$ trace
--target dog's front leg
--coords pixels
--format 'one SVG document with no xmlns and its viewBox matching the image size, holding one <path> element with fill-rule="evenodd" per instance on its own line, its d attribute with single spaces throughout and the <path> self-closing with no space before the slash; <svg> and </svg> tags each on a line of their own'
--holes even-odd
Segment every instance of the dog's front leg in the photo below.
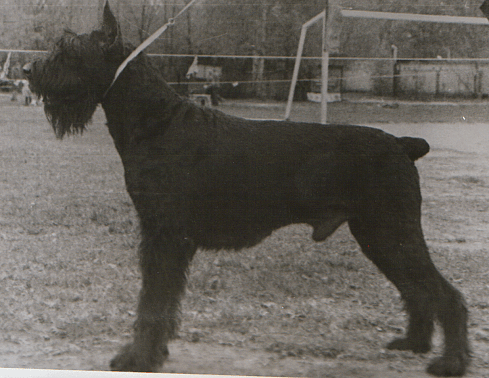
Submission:
<svg viewBox="0 0 489 378">
<path fill-rule="evenodd" d="M 138 317 L 135 324 L 135 334 L 133 342 L 123 347 L 121 351 L 111 362 L 111 369 L 118 371 L 130 371 L 153 372 L 158 371 L 168 355 L 167 343 L 175 336 L 179 325 L 180 301 L 185 289 L 187 269 L 196 249 L 190 239 L 183 237 L 178 237 L 170 232 L 151 229 L 151 235 L 147 234 L 142 221 L 143 237 L 140 248 L 140 263 L 143 281 L 139 299 L 138 312 Z"/>
</svg>

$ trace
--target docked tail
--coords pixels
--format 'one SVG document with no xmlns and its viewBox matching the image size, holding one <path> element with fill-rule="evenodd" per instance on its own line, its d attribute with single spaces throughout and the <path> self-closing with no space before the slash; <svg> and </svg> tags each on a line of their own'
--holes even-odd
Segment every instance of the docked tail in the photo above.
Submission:
<svg viewBox="0 0 489 378">
<path fill-rule="evenodd" d="M 402 145 L 405 151 L 408 156 L 413 162 L 427 154 L 429 152 L 430 148 L 429 144 L 425 140 L 421 138 L 405 137 L 397 138 L 398 142 Z"/>
</svg>

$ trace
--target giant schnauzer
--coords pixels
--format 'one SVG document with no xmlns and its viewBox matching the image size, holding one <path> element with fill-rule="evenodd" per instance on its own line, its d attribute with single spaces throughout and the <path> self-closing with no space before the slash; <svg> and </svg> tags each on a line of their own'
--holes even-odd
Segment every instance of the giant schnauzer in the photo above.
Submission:
<svg viewBox="0 0 489 378">
<path fill-rule="evenodd" d="M 439 376 L 463 376 L 469 361 L 469 347 L 467 337 L 467 309 L 461 294 L 444 279 L 432 262 L 423 236 L 420 219 L 421 198 L 418 173 L 413 162 L 428 152 L 429 146 L 422 138 L 398 138 L 373 128 L 344 125 L 326 125 L 280 121 L 253 121 L 230 116 L 212 109 L 201 108 L 176 94 L 142 53 L 128 65 L 110 88 L 117 68 L 133 49 L 130 45 L 123 43 L 118 23 L 106 4 L 101 29 L 81 36 L 67 31 L 55 45 L 49 56 L 24 67 L 33 91 L 43 97 L 47 116 L 58 138 L 82 132 L 100 103 L 105 112 L 108 128 L 124 166 L 126 186 L 139 216 L 142 237 L 139 253 L 143 281 L 140 293 L 134 339 L 110 362 L 113 370 L 136 371 L 158 371 L 168 354 L 167 344 L 176 334 L 179 322 L 179 304 L 184 292 L 188 267 L 197 249 L 239 249 L 255 245 L 278 228 L 295 223 L 312 225 L 312 239 L 323 241 L 345 221 L 365 254 L 399 290 L 406 306 L 409 322 L 406 335 L 391 342 L 387 348 L 424 353 L 430 350 L 435 319 L 439 321 L 444 331 L 444 354 L 430 362 L 427 372 Z"/>
</svg>

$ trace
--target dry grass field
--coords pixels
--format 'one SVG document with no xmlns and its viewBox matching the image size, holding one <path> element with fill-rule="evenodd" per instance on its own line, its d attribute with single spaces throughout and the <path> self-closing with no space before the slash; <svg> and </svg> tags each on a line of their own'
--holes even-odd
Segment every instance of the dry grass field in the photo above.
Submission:
<svg viewBox="0 0 489 378">
<path fill-rule="evenodd" d="M 40 107 L 25 107 L 0 96 L 0 367 L 106 370 L 110 359 L 130 337 L 140 282 L 137 264 L 138 224 L 130 199 L 125 191 L 122 166 L 106 128 L 103 112 L 99 109 L 89 130 L 82 136 L 56 140 Z M 171 355 L 164 372 L 328 377 L 423 377 L 428 360 L 440 352 L 441 336 L 436 332 L 434 352 L 423 356 L 383 349 L 386 343 L 403 332 L 406 321 L 397 291 L 362 254 L 345 225 L 324 243 L 313 243 L 308 227 L 299 225 L 279 230 L 257 247 L 239 252 L 222 251 L 199 253 L 192 265 L 187 294 L 183 303 L 180 338 L 170 345 Z M 470 337 L 473 349 L 473 360 L 468 377 L 489 377 L 489 104 L 421 105 L 410 104 L 390 105 L 342 102 L 329 105 L 330 121 L 377 126 L 394 134 L 426 137 L 433 150 L 417 163 L 421 175 L 424 232 L 435 263 L 446 277 L 465 294 L 470 311 Z M 224 103 L 220 109 L 237 115 L 259 118 L 278 118 L 283 112 L 283 105 L 257 106 L 251 103 Z M 316 122 L 320 110 L 316 104 L 298 104 L 292 118 Z"/>
</svg>

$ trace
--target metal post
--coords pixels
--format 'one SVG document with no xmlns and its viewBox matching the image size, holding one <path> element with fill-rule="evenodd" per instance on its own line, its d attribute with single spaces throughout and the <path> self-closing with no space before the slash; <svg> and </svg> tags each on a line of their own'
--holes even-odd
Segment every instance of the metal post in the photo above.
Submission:
<svg viewBox="0 0 489 378">
<path fill-rule="evenodd" d="M 298 77 L 300 62 L 302 55 L 305 39 L 307 29 L 303 25 L 301 33 L 298 50 L 295 62 L 291 86 L 289 90 L 288 102 L 287 103 L 285 115 L 285 119 L 288 120 L 290 116 L 293 99 L 294 97 L 295 89 Z"/>
<path fill-rule="evenodd" d="M 284 119 L 289 119 L 297 81 L 303 49 L 307 30 L 312 25 L 320 20 L 325 18 L 325 13 L 324 11 L 319 14 L 307 22 L 302 26 L 300 38 L 299 45 L 294 68 L 291 86 L 289 92 L 288 100 Z"/>
<path fill-rule="evenodd" d="M 400 68 L 398 60 L 398 49 L 396 45 L 392 44 L 391 47 L 393 58 L 393 88 L 392 92 L 394 97 L 397 97 L 398 93 L 398 86 L 399 82 Z"/>
<path fill-rule="evenodd" d="M 329 46 L 328 35 L 327 31 L 328 27 L 327 23 L 328 17 L 328 0 L 326 0 L 326 7 L 324 13 L 325 15 L 323 19 L 322 54 L 322 65 L 321 72 L 322 70 L 321 95 L 321 124 L 327 124 L 327 102 L 328 94 L 329 58 Z"/>
<path fill-rule="evenodd" d="M 285 119 L 289 119 L 292 108 L 292 103 L 294 99 L 295 88 L 297 84 L 297 79 L 299 76 L 299 68 L 301 63 L 302 53 L 304 50 L 304 44 L 306 37 L 307 29 L 312 25 L 325 17 L 325 12 L 321 12 L 316 16 L 312 18 L 303 25 L 301 31 L 301 36 L 299 40 L 299 47 L 297 50 L 297 55 L 295 59 L 294 72 L 292 75 L 292 82 L 290 86 L 289 94 L 289 98 L 287 101 L 287 106 L 285 110 Z"/>
</svg>

